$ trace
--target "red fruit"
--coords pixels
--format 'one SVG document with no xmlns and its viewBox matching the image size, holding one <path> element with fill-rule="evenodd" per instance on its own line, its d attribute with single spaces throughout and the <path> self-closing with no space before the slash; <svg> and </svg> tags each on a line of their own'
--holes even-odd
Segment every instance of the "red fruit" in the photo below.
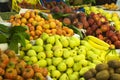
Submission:
<svg viewBox="0 0 120 80">
<path fill-rule="evenodd" d="M 97 29 L 96 32 L 97 35 L 102 34 L 102 33 L 101 29 Z"/>
<path fill-rule="evenodd" d="M 91 27 L 92 30 L 94 31 L 99 27 L 95 24 L 93 24 Z"/>
<path fill-rule="evenodd" d="M 94 20 L 97 21 L 101 18 L 96 14 L 94 14 L 93 17 Z"/>
<path fill-rule="evenodd" d="M 117 49 L 120 49 L 120 41 L 115 41 L 114 44 Z"/>
<path fill-rule="evenodd" d="M 109 38 L 113 36 L 114 35 L 116 34 L 111 30 L 106 32 L 106 37 L 110 37 Z"/>
<path fill-rule="evenodd" d="M 104 40 L 104 38 L 102 34 L 99 34 L 97 37 L 102 40 Z"/>
<path fill-rule="evenodd" d="M 89 25 L 93 25 L 94 23 L 94 19 L 90 18 L 88 18 L 88 21 Z"/>
<path fill-rule="evenodd" d="M 101 28 L 100 26 L 102 32 L 107 32 L 110 28 L 108 25 L 104 24 L 102 26 L 101 24 Z"/>
<path fill-rule="evenodd" d="M 111 38 L 112 41 L 114 42 L 118 40 L 118 37 L 115 35 L 114 34 Z"/>
<path fill-rule="evenodd" d="M 86 35 L 92 35 L 93 33 L 92 29 L 89 27 L 88 27 L 86 31 Z"/>
</svg>

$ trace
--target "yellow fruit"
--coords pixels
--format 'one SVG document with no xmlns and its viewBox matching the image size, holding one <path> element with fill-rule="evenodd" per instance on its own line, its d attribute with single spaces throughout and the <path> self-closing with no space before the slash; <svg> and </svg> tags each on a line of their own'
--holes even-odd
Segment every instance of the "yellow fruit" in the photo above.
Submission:
<svg viewBox="0 0 120 80">
<path fill-rule="evenodd" d="M 42 21 L 38 22 L 38 25 L 43 26 L 45 23 L 45 21 Z"/>
<path fill-rule="evenodd" d="M 36 25 L 36 30 L 38 30 L 42 31 L 42 28 L 39 24 L 37 27 Z"/>
<path fill-rule="evenodd" d="M 45 29 L 49 29 L 50 27 L 50 25 L 48 24 L 44 24 L 43 27 Z"/>
<path fill-rule="evenodd" d="M 27 23 L 27 22 L 26 18 L 22 18 L 21 21 L 23 23 Z"/>
<path fill-rule="evenodd" d="M 50 14 L 48 14 L 48 18 L 51 19 L 54 17 Z"/>
<path fill-rule="evenodd" d="M 37 24 L 37 21 L 33 21 L 32 24 L 34 26 L 38 25 Z"/>
<path fill-rule="evenodd" d="M 34 20 L 34 18 L 29 18 L 28 22 L 32 23 Z"/>
<path fill-rule="evenodd" d="M 35 18 L 35 12 L 33 11 L 30 12 L 30 17 L 33 18 Z"/>
<path fill-rule="evenodd" d="M 41 17 L 38 15 L 36 15 L 35 18 L 36 21 L 41 21 Z"/>
<path fill-rule="evenodd" d="M 50 22 L 50 28 L 54 29 L 55 27 L 56 29 L 56 23 L 54 22 Z"/>
<path fill-rule="evenodd" d="M 28 19 L 29 17 L 30 19 L 30 14 L 31 13 L 27 12 L 24 14 L 24 18 Z"/>
<path fill-rule="evenodd" d="M 18 19 L 22 17 L 21 16 L 20 14 L 16 14 L 15 17 L 16 18 Z"/>
<path fill-rule="evenodd" d="M 42 32 L 40 30 L 36 30 L 35 33 L 38 37 Z"/>
</svg>

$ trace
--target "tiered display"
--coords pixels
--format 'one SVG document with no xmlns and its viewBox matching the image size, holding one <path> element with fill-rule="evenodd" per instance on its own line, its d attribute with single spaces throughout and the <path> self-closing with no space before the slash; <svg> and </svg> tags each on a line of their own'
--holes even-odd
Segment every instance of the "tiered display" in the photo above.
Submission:
<svg viewBox="0 0 120 80">
<path fill-rule="evenodd" d="M 54 80 L 119 80 L 119 66 L 120 64 L 119 59 L 120 61 L 119 53 L 115 50 L 120 48 L 120 25 L 116 25 L 120 23 L 118 15 L 114 13 L 115 14 L 106 15 L 107 13 L 102 9 L 101 9 L 94 7 L 84 7 L 85 11 L 85 14 L 84 12 L 80 12 L 78 13 L 74 12 L 70 13 L 72 9 L 68 9 L 69 7 L 62 2 L 57 3 L 53 2 L 54 3 L 45 4 L 48 8 L 55 5 L 56 7 L 53 9 L 58 12 L 63 12 L 59 14 L 45 13 L 40 12 L 37 10 L 28 10 L 24 13 L 16 14 L 17 15 L 12 15 L 8 21 L 12 24 L 8 27 L 1 25 L 0 30 L 3 30 L 0 32 L 0 36 L 4 36 L 7 43 L 10 44 L 10 42 L 14 42 L 12 45 L 14 46 L 13 48 L 7 47 L 9 48 L 8 49 L 4 51 L 0 51 L 0 79 L 21 80 L 47 80 L 47 76 L 49 76 Z M 14 48 L 15 48 L 14 44 L 15 43 L 20 45 L 15 49 L 16 50 L 17 48 L 18 52 L 19 53 L 15 53 Z M 62 4 L 64 5 L 59 6 L 62 10 L 58 8 L 57 4 Z M 56 17 L 58 19 L 54 19 L 56 15 L 60 15 Z M 13 36 L 10 39 L 9 35 Z M 63 10 L 63 7 L 65 7 L 65 10 Z M 110 22 L 115 23 L 115 24 L 110 24 L 112 23 Z M 63 14 L 63 13 L 67 13 L 68 14 Z M 5 31 L 7 28 L 7 32 Z M 10 29 L 11 31 L 8 30 Z M 17 40 L 18 42 L 15 41 Z"/>
</svg>

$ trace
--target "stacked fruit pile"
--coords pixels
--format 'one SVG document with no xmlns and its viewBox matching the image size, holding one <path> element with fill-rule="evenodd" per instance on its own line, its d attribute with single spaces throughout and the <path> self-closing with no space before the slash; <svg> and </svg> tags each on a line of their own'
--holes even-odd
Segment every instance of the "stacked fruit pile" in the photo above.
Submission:
<svg viewBox="0 0 120 80">
<path fill-rule="evenodd" d="M 99 38 L 99 39 L 103 40 L 108 43 L 110 44 L 114 44 L 116 48 L 120 48 L 119 42 L 120 43 L 119 35 L 120 35 L 119 31 L 116 31 L 115 26 L 110 24 L 110 23 L 107 18 L 100 13 L 95 13 L 93 12 L 88 15 L 88 16 L 84 13 L 80 12 L 82 13 L 71 14 L 70 16 L 63 18 L 63 23 L 67 24 L 68 25 L 74 25 L 78 28 L 80 29 L 84 29 L 86 30 L 85 34 L 88 35 L 92 35 Z"/>
<path fill-rule="evenodd" d="M 40 37 L 41 38 L 36 39 L 34 43 L 29 41 L 26 41 L 26 47 L 22 47 L 20 53 L 20 55 L 21 59 L 25 60 L 27 64 L 36 64 L 40 66 L 38 67 L 47 67 L 49 75 L 53 80 L 58 80 L 56 79 L 62 80 L 66 80 L 66 79 L 70 80 L 74 80 L 74 79 L 78 80 L 88 69 L 93 68 L 97 65 L 95 64 L 97 64 L 109 61 L 110 60 L 119 59 L 119 53 L 118 55 L 115 51 L 114 53 L 112 52 L 116 50 L 110 50 L 110 55 L 109 52 L 109 45 L 103 41 L 98 39 L 96 40 L 98 41 L 94 42 L 95 37 L 91 37 L 87 38 L 87 40 L 81 40 L 78 38 L 74 36 L 69 37 L 57 35 L 48 35 L 47 33 L 43 33 Z M 89 43 L 88 40 L 93 42 L 94 45 L 91 45 L 90 41 Z M 96 44 L 96 42 L 101 43 L 103 45 Z M 98 46 L 96 48 L 96 45 L 100 45 Z M 103 49 L 100 49 L 101 48 Z"/>
<path fill-rule="evenodd" d="M 31 11 L 29 10 L 24 13 L 14 15 L 16 16 L 11 16 L 9 21 L 11 22 L 13 26 L 26 26 L 28 27 L 28 31 L 27 31 L 30 35 L 30 39 L 32 40 L 37 38 L 44 32 L 45 32 L 51 35 L 52 33 L 53 35 L 56 34 L 68 36 L 72 36 L 74 34 L 73 30 L 65 26 L 62 26 L 62 22 L 60 22 L 60 21 L 53 18 L 51 14 L 48 14 L 48 17 L 47 17 L 41 13 L 40 13 L 37 11 Z"/>
<path fill-rule="evenodd" d="M 9 80 L 23 80 L 25 79 L 29 80 L 30 79 L 39 80 L 37 79 L 42 80 L 47 80 L 47 78 L 46 78 L 48 74 L 48 72 L 47 68 L 40 68 L 40 67 L 36 65 L 32 65 L 31 67 L 31 65 L 27 65 L 27 64 L 24 60 L 20 60 L 19 57 L 17 57 L 15 52 L 12 50 L 8 50 L 4 51 L 0 51 L 0 80 L 6 79 Z"/>
<path fill-rule="evenodd" d="M 104 63 L 96 65 L 95 69 L 91 69 L 87 71 L 84 75 L 85 80 L 120 80 L 120 61 L 116 60 L 112 60 L 107 63 Z"/>
<path fill-rule="evenodd" d="M 118 8 L 118 7 L 115 3 L 107 4 L 107 3 L 103 5 L 104 8 L 110 10 L 117 10 Z"/>
</svg>

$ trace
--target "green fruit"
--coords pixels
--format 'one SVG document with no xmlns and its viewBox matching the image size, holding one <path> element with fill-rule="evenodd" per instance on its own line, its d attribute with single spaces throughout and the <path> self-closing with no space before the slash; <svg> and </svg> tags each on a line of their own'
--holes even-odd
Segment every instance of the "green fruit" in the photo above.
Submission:
<svg viewBox="0 0 120 80">
<path fill-rule="evenodd" d="M 56 57 L 61 57 L 63 54 L 63 49 L 58 49 L 54 51 L 53 55 Z"/>
<path fill-rule="evenodd" d="M 69 76 L 69 80 L 78 80 L 78 78 L 76 74 L 70 74 Z"/>
<path fill-rule="evenodd" d="M 53 44 L 48 44 L 44 45 L 44 47 L 46 51 L 51 50 L 53 46 L 51 45 Z"/>
<path fill-rule="evenodd" d="M 55 42 L 55 37 L 53 36 L 49 36 L 51 37 L 48 37 L 46 41 L 48 44 L 52 44 L 52 46 Z"/>
<path fill-rule="evenodd" d="M 56 67 L 52 65 L 51 65 L 47 67 L 48 71 L 51 72 L 57 69 L 56 68 Z"/>
<path fill-rule="evenodd" d="M 43 46 L 44 42 L 42 38 L 38 38 L 37 40 L 36 38 L 35 44 L 38 45 Z"/>
<path fill-rule="evenodd" d="M 52 59 L 50 58 L 46 58 L 47 64 L 48 66 L 52 65 Z"/>
<path fill-rule="evenodd" d="M 86 60 L 80 60 L 80 64 L 84 67 L 88 65 L 88 61 Z"/>
<path fill-rule="evenodd" d="M 34 63 L 38 61 L 37 57 L 36 56 L 32 56 L 31 58 L 30 56 L 30 61 L 32 61 Z"/>
<path fill-rule="evenodd" d="M 64 46 L 62 47 L 68 47 L 69 46 L 69 42 L 67 38 L 65 36 L 61 36 L 60 40 L 62 45 Z"/>
<path fill-rule="evenodd" d="M 32 44 L 28 43 L 27 43 L 25 47 L 22 47 L 22 50 L 25 51 L 29 50 L 32 46 Z"/>
<path fill-rule="evenodd" d="M 30 59 L 30 57 L 28 56 L 24 56 L 23 59 L 25 61 L 29 61 Z"/>
<path fill-rule="evenodd" d="M 36 50 L 31 49 L 27 51 L 27 55 L 31 57 L 32 56 L 36 56 L 37 55 L 35 51 Z"/>
<path fill-rule="evenodd" d="M 64 50 L 63 48 L 63 58 L 67 58 L 71 56 L 69 55 L 71 55 L 69 50 L 65 48 Z"/>
<path fill-rule="evenodd" d="M 68 68 L 66 71 L 67 75 L 69 75 L 73 73 L 73 69 L 72 68 Z"/>
<path fill-rule="evenodd" d="M 61 76 L 61 72 L 58 70 L 53 70 L 51 74 L 52 78 L 56 78 L 57 79 Z"/>
<path fill-rule="evenodd" d="M 19 55 L 20 53 L 19 57 L 22 58 L 25 56 L 25 52 L 23 51 L 19 51 Z"/>
<path fill-rule="evenodd" d="M 46 57 L 46 56 L 45 52 L 39 52 L 37 55 L 38 59 L 45 59 Z"/>
<path fill-rule="evenodd" d="M 68 67 L 72 67 L 74 64 L 74 59 L 71 57 L 70 57 L 66 59 L 65 62 L 67 66 Z"/>
<path fill-rule="evenodd" d="M 53 51 L 51 50 L 47 50 L 49 51 L 45 51 L 46 57 L 48 58 L 52 58 L 53 56 Z"/>
<path fill-rule="evenodd" d="M 56 39 L 54 47 L 55 46 L 59 46 L 59 49 L 62 49 L 63 47 L 63 46 L 60 41 L 59 39 Z"/>
<path fill-rule="evenodd" d="M 83 66 L 79 63 L 81 62 L 76 62 L 78 63 L 74 63 L 73 67 L 73 71 L 79 71 L 82 67 Z"/>
<path fill-rule="evenodd" d="M 56 66 L 61 62 L 62 62 L 63 59 L 60 57 L 54 58 L 56 57 L 52 58 L 52 63 L 55 67 Z"/>
<path fill-rule="evenodd" d="M 70 56 L 72 57 L 77 55 L 77 51 L 72 49 L 71 51 L 70 49 Z"/>
<path fill-rule="evenodd" d="M 81 55 L 77 55 L 73 56 L 74 62 L 78 62 L 82 60 L 85 60 L 85 55 L 83 54 L 79 54 Z"/>
<path fill-rule="evenodd" d="M 32 49 L 36 51 L 37 52 L 42 52 L 44 50 L 43 46 L 39 45 L 37 46 L 32 46 Z"/>
<path fill-rule="evenodd" d="M 58 70 L 62 72 L 66 70 L 67 68 L 66 64 L 64 62 L 60 62 L 57 67 Z"/>
<path fill-rule="evenodd" d="M 40 60 L 36 63 L 41 67 L 46 67 L 47 65 L 47 61 L 43 59 Z"/>
<path fill-rule="evenodd" d="M 41 36 L 40 36 L 43 41 L 44 41 L 50 36 L 46 33 L 42 33 Z"/>
<path fill-rule="evenodd" d="M 83 67 L 82 69 L 81 67 L 80 73 L 79 71 L 80 76 L 84 76 L 82 75 L 89 70 L 89 67 Z"/>
<path fill-rule="evenodd" d="M 65 73 L 64 73 L 60 76 L 59 80 L 69 80 L 69 78 L 67 74 Z"/>
</svg>

